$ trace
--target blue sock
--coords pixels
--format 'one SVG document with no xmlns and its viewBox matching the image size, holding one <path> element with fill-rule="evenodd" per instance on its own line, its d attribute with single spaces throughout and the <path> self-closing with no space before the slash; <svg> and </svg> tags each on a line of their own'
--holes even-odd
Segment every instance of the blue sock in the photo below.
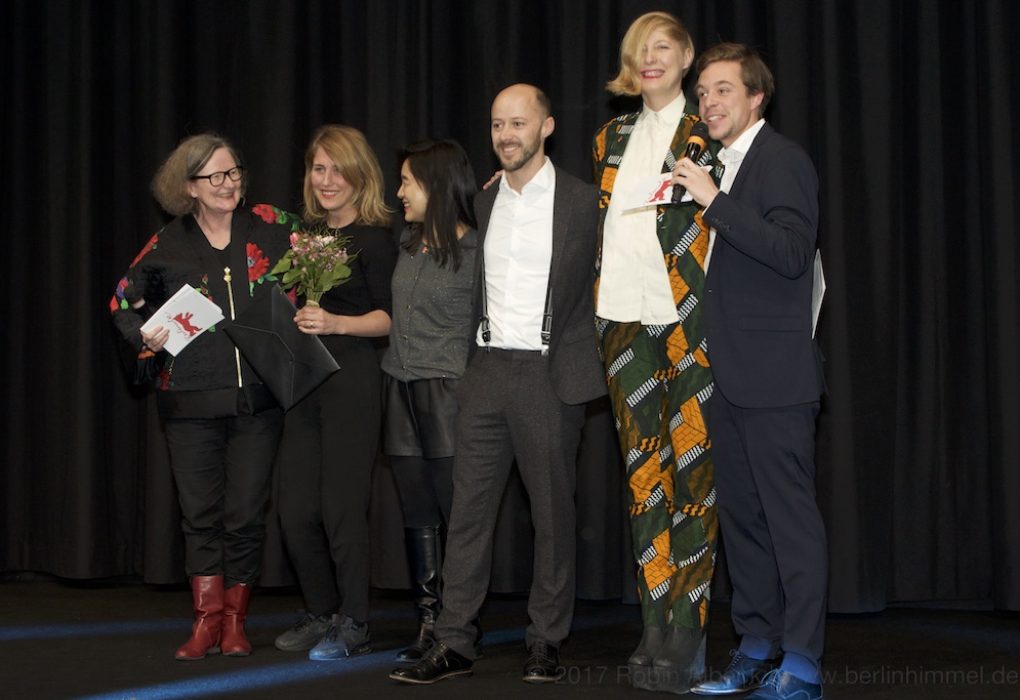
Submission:
<svg viewBox="0 0 1020 700">
<path fill-rule="evenodd" d="M 742 637 L 739 648 L 739 652 L 752 659 L 759 660 L 764 660 L 773 658 L 777 656 L 777 652 L 776 645 L 771 641 L 751 635 L 746 635 Z"/>
<path fill-rule="evenodd" d="M 821 679 L 819 667 L 817 662 L 805 656 L 794 653 L 786 653 L 781 664 L 781 670 L 790 674 L 805 682 L 815 684 L 821 684 Z"/>
</svg>

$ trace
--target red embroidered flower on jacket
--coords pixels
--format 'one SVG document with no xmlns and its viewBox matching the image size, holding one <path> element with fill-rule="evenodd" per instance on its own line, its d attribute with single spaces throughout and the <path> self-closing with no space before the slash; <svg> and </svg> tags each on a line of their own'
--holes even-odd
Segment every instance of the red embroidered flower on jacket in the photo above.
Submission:
<svg viewBox="0 0 1020 700">
<path fill-rule="evenodd" d="M 246 250 L 248 273 L 248 279 L 250 283 L 256 282 L 265 275 L 269 268 L 269 260 L 256 244 L 249 242 L 246 246 Z"/>
<path fill-rule="evenodd" d="M 267 223 L 277 223 L 278 217 L 275 208 L 267 204 L 257 204 L 252 209 L 253 212 L 260 217 Z"/>
<path fill-rule="evenodd" d="M 158 232 L 151 237 L 151 238 L 139 253 L 129 267 L 134 267 L 143 257 L 157 246 L 158 240 Z"/>
</svg>

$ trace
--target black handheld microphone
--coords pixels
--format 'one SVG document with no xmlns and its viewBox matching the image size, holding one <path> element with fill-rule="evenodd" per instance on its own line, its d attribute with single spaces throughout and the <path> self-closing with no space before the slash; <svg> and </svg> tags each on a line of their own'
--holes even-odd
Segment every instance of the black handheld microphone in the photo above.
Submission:
<svg viewBox="0 0 1020 700">
<path fill-rule="evenodd" d="M 696 162 L 706 147 L 709 136 L 708 128 L 704 121 L 700 121 L 694 125 L 688 138 L 686 148 L 683 157 L 689 158 L 692 162 Z M 685 188 L 679 184 L 675 184 L 673 188 L 671 199 L 671 204 L 677 204 L 681 202 L 685 192 Z"/>
</svg>

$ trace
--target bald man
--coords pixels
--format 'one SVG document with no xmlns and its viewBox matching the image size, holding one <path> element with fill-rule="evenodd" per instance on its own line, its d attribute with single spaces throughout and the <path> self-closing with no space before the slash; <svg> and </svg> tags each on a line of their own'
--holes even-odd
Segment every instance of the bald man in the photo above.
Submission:
<svg viewBox="0 0 1020 700">
<path fill-rule="evenodd" d="M 483 245 L 483 265 L 475 286 L 475 302 L 480 322 L 470 363 L 457 391 L 460 406 L 454 473 L 454 496 L 443 576 L 443 608 L 435 628 L 437 643 L 416 665 L 391 672 L 391 679 L 411 684 L 431 684 L 446 678 L 470 675 L 477 655 L 477 616 L 488 589 L 493 532 L 504 488 L 515 458 L 530 501 L 535 537 L 532 585 L 528 605 L 530 623 L 526 632 L 527 659 L 521 679 L 533 683 L 556 682 L 562 675 L 558 649 L 571 628 L 575 590 L 575 461 L 587 402 L 607 393 L 604 371 L 597 353 L 592 292 L 598 211 L 596 189 L 552 165 L 543 148 L 555 125 L 547 96 L 535 86 L 518 84 L 499 92 L 491 107 L 492 146 L 504 171 L 497 185 L 478 193 L 474 203 Z"/>
</svg>

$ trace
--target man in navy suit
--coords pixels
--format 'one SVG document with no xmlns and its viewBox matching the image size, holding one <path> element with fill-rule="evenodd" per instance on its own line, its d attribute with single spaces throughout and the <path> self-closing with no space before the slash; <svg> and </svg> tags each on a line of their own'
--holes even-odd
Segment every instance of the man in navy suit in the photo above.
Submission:
<svg viewBox="0 0 1020 700">
<path fill-rule="evenodd" d="M 827 552 L 824 526 L 815 498 L 815 422 L 824 385 L 821 357 L 813 338 L 812 289 L 818 218 L 818 186 L 815 168 L 803 148 L 774 131 L 761 116 L 775 88 L 770 70 L 753 50 L 738 44 L 720 44 L 700 56 L 697 88 L 700 116 L 708 124 L 710 136 L 723 145 L 718 157 L 723 168 L 718 188 L 710 175 L 685 158 L 677 166 L 674 177 L 702 207 L 712 233 L 706 264 L 706 336 L 716 389 L 708 404 L 708 424 L 715 462 L 722 537 L 733 587 L 732 618 L 741 642 L 725 672 L 694 687 L 694 693 L 722 696 L 757 688 L 749 698 L 822 698 L 820 665 L 826 608 Z"/>
<path fill-rule="evenodd" d="M 529 654 L 521 678 L 528 683 L 555 683 L 563 674 L 558 651 L 572 624 L 575 590 L 575 463 L 587 402 L 608 392 L 595 335 L 593 298 L 595 238 L 598 227 L 597 196 L 594 187 L 553 166 L 543 147 L 555 126 L 548 97 L 533 85 L 517 84 L 500 91 L 492 104 L 490 125 L 493 148 L 504 170 L 498 183 L 479 193 L 474 201 L 483 256 L 475 286 L 475 306 L 481 321 L 471 359 L 457 392 L 459 409 L 453 477 L 454 494 L 443 574 L 443 608 L 435 628 L 437 642 L 415 666 L 393 670 L 389 677 L 402 683 L 431 684 L 442 679 L 470 675 L 478 653 L 476 619 L 488 589 L 494 528 L 505 485 L 515 458 L 530 501 L 535 537 L 532 585 L 528 603 L 530 622 L 524 637 Z"/>
</svg>

